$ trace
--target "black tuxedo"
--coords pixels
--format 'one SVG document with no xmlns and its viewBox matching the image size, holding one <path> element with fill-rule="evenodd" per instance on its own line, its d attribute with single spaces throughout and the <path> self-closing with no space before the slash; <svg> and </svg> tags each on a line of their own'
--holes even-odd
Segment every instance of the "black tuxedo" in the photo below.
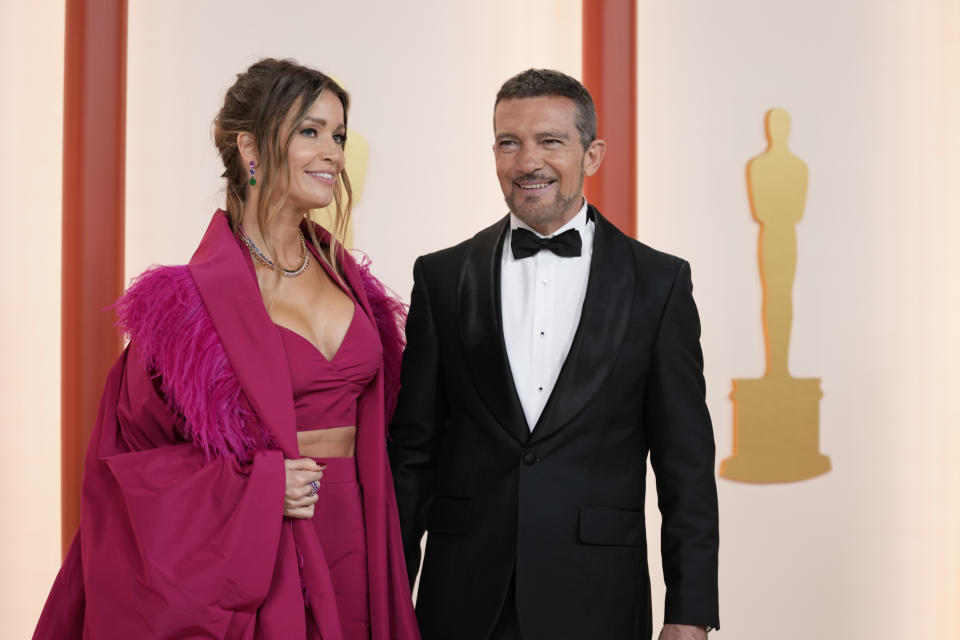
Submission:
<svg viewBox="0 0 960 640">
<path fill-rule="evenodd" d="M 554 389 L 532 434 L 526 424 L 507 360 L 501 324 L 499 275 L 503 237 L 510 224 L 506 218 L 456 246 L 416 260 L 399 405 L 391 426 L 390 452 L 409 574 L 416 577 L 424 528 L 429 532 L 416 610 L 424 639 L 487 640 L 497 620 L 511 580 L 515 574 L 516 603 L 523 640 L 598 639 L 649 639 L 652 627 L 644 512 L 647 452 L 654 466 L 663 521 L 662 550 L 667 591 L 666 622 L 718 626 L 717 581 L 718 535 L 713 433 L 704 398 L 698 315 L 692 296 L 689 264 L 624 236 L 591 207 L 596 225 L 589 279 L 580 324 Z"/>
</svg>

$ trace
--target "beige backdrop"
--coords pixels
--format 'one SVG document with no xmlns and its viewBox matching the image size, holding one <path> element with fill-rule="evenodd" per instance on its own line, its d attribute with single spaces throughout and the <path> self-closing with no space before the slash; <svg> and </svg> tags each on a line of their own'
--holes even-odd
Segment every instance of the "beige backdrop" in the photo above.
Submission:
<svg viewBox="0 0 960 640">
<path fill-rule="evenodd" d="M 721 458 L 732 446 L 730 379 L 761 375 L 763 358 L 755 225 L 746 199 L 745 162 L 765 149 L 763 114 L 780 105 L 793 116 L 791 149 L 811 167 L 806 215 L 800 225 L 791 365 L 794 375 L 823 378 L 821 447 L 835 469 L 821 478 L 793 485 L 750 486 L 721 479 L 721 636 L 739 640 L 848 638 L 960 637 L 960 440 L 955 389 L 960 351 L 960 260 L 954 250 L 960 207 L 960 89 L 960 8 L 955 0 L 776 1 L 638 0 L 638 232 L 643 241 L 691 260 L 702 320 L 708 395 Z M 342 77 L 355 98 L 350 123 L 370 142 L 370 165 L 363 201 L 356 211 L 356 244 L 374 258 L 374 270 L 401 294 L 409 294 L 413 258 L 456 242 L 504 214 L 490 151 L 492 98 L 503 79 L 527 66 L 552 66 L 580 76 L 580 1 L 499 0 L 485 3 L 411 2 L 233 3 L 196 2 L 131 0 L 129 40 L 127 274 L 131 277 L 150 264 L 186 261 L 221 196 L 209 125 L 233 74 L 262 55 L 292 56 Z M 6 233 L 2 262 L 0 429 L 1 542 L 0 637 L 28 637 L 59 563 L 59 267 L 63 4 L 45 1 L 23 8 L 0 3 L 0 51 L 9 62 L 0 69 L 0 131 L 8 149 L 0 155 L 0 226 Z M 651 550 L 657 548 L 655 501 L 650 497 Z M 654 576 L 655 617 L 662 609 L 662 588 Z"/>
<path fill-rule="evenodd" d="M 60 561 L 60 353 L 61 217 L 64 1 L 39 0 L 29 3 L 0 0 L 0 94 L 0 228 L 4 236 L 0 258 L 0 478 L 0 638 L 28 638 Z"/>
<path fill-rule="evenodd" d="M 793 376 L 822 378 L 821 451 L 830 456 L 835 470 L 820 478 L 792 485 L 755 486 L 719 479 L 721 510 L 721 637 L 755 640 L 959 638 L 960 630 L 960 412 L 956 401 L 960 352 L 960 258 L 954 248 L 960 227 L 960 115 L 960 5 L 954 0 L 734 1 L 674 0 L 670 2 L 638 2 L 639 110 L 639 237 L 690 259 L 702 321 L 709 403 L 715 422 L 719 457 L 732 452 L 730 378 L 761 376 L 764 362 L 757 267 L 757 226 L 750 216 L 744 164 L 764 149 L 763 115 L 772 106 L 788 108 L 792 118 L 791 150 L 810 166 L 806 213 L 797 228 L 799 251 L 791 359 Z"/>
</svg>

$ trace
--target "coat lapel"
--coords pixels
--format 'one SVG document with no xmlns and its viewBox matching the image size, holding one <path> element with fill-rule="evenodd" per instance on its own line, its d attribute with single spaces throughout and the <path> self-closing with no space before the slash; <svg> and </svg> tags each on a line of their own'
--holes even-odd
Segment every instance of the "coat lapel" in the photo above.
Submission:
<svg viewBox="0 0 960 640">
<path fill-rule="evenodd" d="M 217 211 L 189 265 L 190 270 L 228 358 L 252 407 L 288 458 L 299 458 L 296 432 L 296 424 L 289 371 L 280 335 L 265 309 L 249 252 L 239 244 L 230 229 L 226 214 Z"/>
<path fill-rule="evenodd" d="M 633 256 L 626 237 L 604 218 L 591 206 L 596 223 L 589 278 L 579 325 L 551 395 L 531 435 L 532 440 L 542 439 L 564 426 L 586 406 L 605 382 L 624 337 L 635 290 L 635 275 Z"/>
<path fill-rule="evenodd" d="M 337 259 L 344 279 L 351 290 L 352 295 L 360 305 L 361 309 L 375 327 L 377 326 L 373 312 L 363 284 L 363 280 L 356 262 L 343 245 L 339 245 Z M 306 232 L 308 225 L 312 224 L 319 242 L 323 245 L 329 244 L 331 240 L 331 233 L 318 224 L 308 221 L 306 218 L 300 227 Z M 314 259 L 319 260 L 314 244 L 307 242 Z"/>
<path fill-rule="evenodd" d="M 500 266 L 504 234 L 509 226 L 509 217 L 478 233 L 470 242 L 466 259 L 459 276 L 458 314 L 465 355 L 474 384 L 485 404 L 501 426 L 519 442 L 524 444 L 529 438 L 530 434 L 514 384 L 504 342 L 500 301 Z"/>
</svg>

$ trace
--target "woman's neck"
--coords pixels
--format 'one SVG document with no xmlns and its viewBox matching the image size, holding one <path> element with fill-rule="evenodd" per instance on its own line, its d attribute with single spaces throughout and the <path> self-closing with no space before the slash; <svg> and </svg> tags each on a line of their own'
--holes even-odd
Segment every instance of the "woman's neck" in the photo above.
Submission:
<svg viewBox="0 0 960 640">
<path fill-rule="evenodd" d="M 285 208 L 272 214 L 268 220 L 264 230 L 266 237 L 261 232 L 258 220 L 257 203 L 248 200 L 245 204 L 241 223 L 244 231 L 251 240 L 277 264 L 285 268 L 296 268 L 302 261 L 302 251 L 300 241 L 300 224 L 306 213 Z"/>
</svg>

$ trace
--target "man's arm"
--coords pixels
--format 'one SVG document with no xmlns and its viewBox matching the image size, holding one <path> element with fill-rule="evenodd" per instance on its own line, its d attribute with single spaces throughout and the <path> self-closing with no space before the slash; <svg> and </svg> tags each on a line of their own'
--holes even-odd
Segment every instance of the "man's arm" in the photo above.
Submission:
<svg viewBox="0 0 960 640">
<path fill-rule="evenodd" d="M 439 439 L 446 422 L 446 401 L 439 358 L 438 342 L 431 303 L 423 271 L 422 258 L 418 258 L 414 266 L 414 283 L 406 327 L 407 344 L 402 361 L 401 388 L 397 408 L 391 423 L 388 448 L 396 493 L 406 563 L 411 587 L 415 581 L 420 562 L 420 542 L 426 527 L 426 519 L 433 497 L 436 467 L 435 456 Z"/>
<path fill-rule="evenodd" d="M 685 625 L 718 628 L 718 507 L 714 472 L 715 448 L 712 426 L 705 400 L 699 317 L 693 298 L 689 264 L 684 261 L 677 272 L 666 303 L 653 352 L 646 396 L 645 423 L 650 443 L 651 462 L 655 473 L 659 506 L 662 516 L 661 547 L 666 593 L 664 622 L 668 625 Z M 670 633 L 685 631 L 665 628 Z"/>
</svg>

